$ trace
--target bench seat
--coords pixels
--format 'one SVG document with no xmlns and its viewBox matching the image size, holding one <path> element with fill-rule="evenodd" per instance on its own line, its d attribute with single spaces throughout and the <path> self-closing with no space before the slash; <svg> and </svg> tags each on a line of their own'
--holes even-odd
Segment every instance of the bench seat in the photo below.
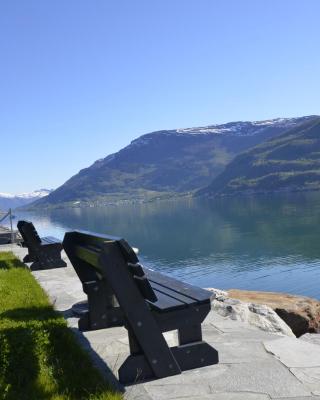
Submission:
<svg viewBox="0 0 320 400">
<path fill-rule="evenodd" d="M 211 306 L 211 301 L 212 293 L 205 290 L 170 277 L 144 267 L 145 273 L 158 299 L 156 302 L 147 301 L 151 308 L 158 312 L 166 312 L 194 306 L 199 306 L 203 304 Z"/>
</svg>

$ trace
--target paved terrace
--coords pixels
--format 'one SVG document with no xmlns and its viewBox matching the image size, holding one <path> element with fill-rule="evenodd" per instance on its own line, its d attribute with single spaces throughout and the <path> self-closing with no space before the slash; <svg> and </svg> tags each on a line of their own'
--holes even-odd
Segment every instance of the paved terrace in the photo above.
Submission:
<svg viewBox="0 0 320 400">
<path fill-rule="evenodd" d="M 48 294 L 56 309 L 64 314 L 70 327 L 76 334 L 80 342 L 90 353 L 94 362 L 107 378 L 125 392 L 125 399 L 136 400 L 196 400 L 257 400 L 280 399 L 305 400 L 320 399 L 320 344 L 319 335 L 314 335 L 312 340 L 295 339 L 267 333 L 241 322 L 228 319 L 211 312 L 203 325 L 204 339 L 219 351 L 220 364 L 184 372 L 180 375 L 126 387 L 119 386 L 117 379 L 117 370 L 129 353 L 126 329 L 120 327 L 82 333 L 77 330 L 77 319 L 72 316 L 70 309 L 75 302 L 85 299 L 81 284 L 68 260 L 64 257 L 68 263 L 68 268 L 32 272 L 35 277 Z M 0 251 L 13 251 L 20 259 L 26 254 L 26 250 L 15 245 L 1 246 Z M 165 337 L 170 344 L 175 344 L 175 333 L 169 332 Z"/>
</svg>

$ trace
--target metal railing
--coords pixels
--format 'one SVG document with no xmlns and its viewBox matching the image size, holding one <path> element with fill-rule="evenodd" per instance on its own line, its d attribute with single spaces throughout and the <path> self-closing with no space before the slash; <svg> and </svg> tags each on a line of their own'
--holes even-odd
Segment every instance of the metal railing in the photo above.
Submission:
<svg viewBox="0 0 320 400">
<path fill-rule="evenodd" d="M 14 243 L 14 236 L 12 220 L 13 218 L 12 211 L 11 207 L 8 212 L 4 213 L 4 215 L 1 215 L 0 213 L 0 223 L 4 221 L 8 216 L 10 220 L 11 241 L 11 243 Z"/>
</svg>

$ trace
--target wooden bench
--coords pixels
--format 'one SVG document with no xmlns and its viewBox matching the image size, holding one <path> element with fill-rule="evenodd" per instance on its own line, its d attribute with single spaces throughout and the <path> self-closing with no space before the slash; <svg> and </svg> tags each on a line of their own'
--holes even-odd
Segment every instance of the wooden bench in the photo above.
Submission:
<svg viewBox="0 0 320 400">
<path fill-rule="evenodd" d="M 141 380 L 153 378 L 160 378 L 181 373 L 183 371 L 218 363 L 218 352 L 202 340 L 201 324 L 211 309 L 211 299 L 212 293 L 145 268 L 140 265 L 136 254 L 124 239 L 82 231 L 66 232 L 63 242 L 63 246 L 73 266 L 83 285 L 83 289 L 88 298 L 88 308 L 79 320 L 79 329 L 84 330 L 99 329 L 122 325 L 128 330 L 130 354 L 119 370 L 119 380 L 123 383 L 131 383 Z M 178 346 L 169 347 L 161 332 L 178 330 Z"/>
<path fill-rule="evenodd" d="M 20 220 L 17 225 L 19 231 L 23 239 L 22 246 L 28 248 L 28 254 L 24 257 L 23 261 L 27 263 L 31 262 L 30 270 L 48 269 L 55 268 L 66 267 L 66 262 L 61 259 L 62 243 L 58 239 L 50 236 L 40 238 L 32 222 L 23 220 Z"/>
</svg>

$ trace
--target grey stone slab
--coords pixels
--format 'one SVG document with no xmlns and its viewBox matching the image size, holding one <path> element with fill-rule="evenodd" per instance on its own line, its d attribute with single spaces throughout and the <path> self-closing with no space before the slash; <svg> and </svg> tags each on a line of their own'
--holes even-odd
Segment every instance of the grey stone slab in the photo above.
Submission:
<svg viewBox="0 0 320 400">
<path fill-rule="evenodd" d="M 170 399 L 179 397 L 188 396 L 188 393 L 184 388 L 193 387 L 197 388 L 210 386 L 211 393 L 217 394 L 229 392 L 234 393 L 253 393 L 269 395 L 271 398 L 286 397 L 311 396 L 311 391 L 305 388 L 303 384 L 284 366 L 276 360 L 270 359 L 257 362 L 237 364 L 220 364 L 196 370 L 187 371 L 182 374 L 156 381 L 151 382 L 144 384 L 149 394 L 156 399 L 162 400 L 167 395 Z M 164 389 L 164 394 L 158 394 L 162 391 L 161 387 L 169 387 L 173 388 L 171 392 Z M 204 392 L 196 393 L 191 392 L 189 395 L 204 395 Z"/>
<path fill-rule="evenodd" d="M 275 363 L 273 359 L 269 361 L 261 361 L 258 363 L 252 363 L 234 364 L 230 365 L 228 370 L 217 379 L 212 380 L 210 385 L 213 393 L 225 392 L 227 390 L 231 392 L 245 392 L 267 394 L 272 398 L 285 397 L 310 396 L 311 392 L 303 386 L 301 382 L 291 374 L 289 370 L 284 367 L 281 363 Z"/>
<path fill-rule="evenodd" d="M 218 393 L 207 395 L 198 396 L 178 397 L 171 400 L 228 400 L 270 400 L 270 396 L 265 394 L 258 393 L 238 392 L 227 392 L 225 393 Z"/>
<path fill-rule="evenodd" d="M 302 382 L 313 392 L 311 393 L 320 393 L 320 367 L 315 367 L 311 368 L 291 368 L 290 371 Z"/>
<path fill-rule="evenodd" d="M 207 325 L 208 324 L 213 324 L 218 323 L 228 318 L 223 317 L 214 311 L 213 310 L 209 312 L 209 313 L 203 322 L 203 326 Z"/>
<path fill-rule="evenodd" d="M 134 385 L 129 387 L 128 387 L 124 395 L 124 399 L 127 400 L 154 400 L 150 396 L 146 391 L 142 385 Z"/>
<path fill-rule="evenodd" d="M 112 327 L 114 328 L 103 329 L 83 332 L 82 334 L 89 340 L 96 343 L 101 344 L 107 344 L 116 340 L 125 344 L 128 346 L 128 342 L 127 331 L 125 328 L 121 327 Z"/>
<path fill-rule="evenodd" d="M 146 390 L 153 400 L 163 400 L 179 398 L 187 398 L 192 397 L 200 399 L 204 398 L 211 393 L 210 384 L 210 379 L 216 379 L 228 368 L 222 366 L 218 367 L 214 366 L 184 372 L 183 374 L 170 377 L 159 380 L 150 381 L 143 384 Z"/>
<path fill-rule="evenodd" d="M 251 342 L 231 341 L 226 340 L 225 342 L 220 342 L 212 343 L 213 347 L 219 352 L 219 363 L 226 364 L 224 363 L 230 364 L 241 363 L 258 362 L 261 360 L 269 360 L 273 357 L 266 352 L 264 347 L 261 342 Z"/>
<path fill-rule="evenodd" d="M 100 354 L 102 358 L 108 361 L 108 358 L 115 357 L 119 357 L 123 358 L 124 357 L 126 358 L 129 354 L 127 346 L 116 340 L 106 344 L 99 344 L 92 342 L 91 341 L 91 346 L 96 352 Z"/>
<path fill-rule="evenodd" d="M 311 343 L 316 344 L 320 346 L 320 333 L 316 334 L 315 333 L 311 334 L 312 333 L 307 333 L 305 334 L 299 338 L 299 340 L 303 340 Z"/>
<path fill-rule="evenodd" d="M 180 398 L 197 397 L 202 399 L 205 395 L 210 394 L 210 385 L 207 383 L 202 383 L 197 385 L 193 383 L 176 384 L 164 383 L 166 384 L 160 383 L 157 385 L 144 385 L 147 392 L 153 400 L 164 400 Z"/>
<path fill-rule="evenodd" d="M 6 245 L 0 245 L 0 251 L 8 252 L 9 251 L 13 252 L 17 257 L 22 259 L 28 252 L 28 250 L 27 249 L 17 245 L 18 244 L 8 244 Z"/>
<path fill-rule="evenodd" d="M 228 371 L 229 365 L 225 364 L 217 364 L 210 366 L 196 369 L 185 371 L 181 374 L 172 376 L 159 380 L 155 380 L 144 383 L 145 388 L 149 388 L 154 386 L 156 387 L 166 385 L 179 386 L 183 386 L 187 384 L 199 385 L 208 383 L 220 379 L 220 377 Z"/>
<path fill-rule="evenodd" d="M 285 337 L 278 340 L 270 341 L 265 341 L 264 345 L 267 351 L 271 353 L 285 365 L 290 368 L 297 367 L 320 367 L 320 350 L 319 346 L 305 341 L 300 340 L 296 338 Z"/>
<path fill-rule="evenodd" d="M 290 371 L 301 381 L 310 384 L 316 384 L 318 387 L 316 389 L 320 390 L 320 367 L 313 367 L 309 368 L 290 368 Z"/>
<path fill-rule="evenodd" d="M 248 329 L 245 327 L 239 330 L 237 329 L 232 330 L 232 329 L 225 332 L 218 331 L 216 328 L 210 325 L 206 325 L 203 329 L 203 336 L 205 340 L 213 344 L 216 342 L 236 341 L 247 342 L 259 342 L 275 340 L 279 340 L 279 335 L 277 335 L 256 329 Z"/>
<path fill-rule="evenodd" d="M 316 396 L 309 396 L 305 397 L 297 396 L 299 397 L 294 396 L 296 397 L 284 397 L 273 399 L 276 400 L 320 400 L 320 397 Z"/>
</svg>

